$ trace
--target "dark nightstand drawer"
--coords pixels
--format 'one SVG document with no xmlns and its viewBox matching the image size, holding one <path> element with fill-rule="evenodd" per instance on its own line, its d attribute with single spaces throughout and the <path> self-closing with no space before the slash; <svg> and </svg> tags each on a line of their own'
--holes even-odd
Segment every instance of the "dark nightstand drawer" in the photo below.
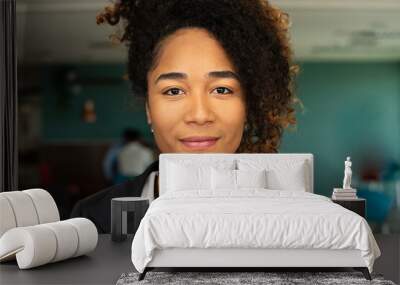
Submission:
<svg viewBox="0 0 400 285">
<path fill-rule="evenodd" d="M 365 218 L 366 201 L 367 200 L 358 198 L 359 199 L 351 200 L 340 200 L 332 199 L 333 202 L 338 204 L 344 207 L 345 208 L 350 210 L 358 214 L 364 218 Z"/>
</svg>

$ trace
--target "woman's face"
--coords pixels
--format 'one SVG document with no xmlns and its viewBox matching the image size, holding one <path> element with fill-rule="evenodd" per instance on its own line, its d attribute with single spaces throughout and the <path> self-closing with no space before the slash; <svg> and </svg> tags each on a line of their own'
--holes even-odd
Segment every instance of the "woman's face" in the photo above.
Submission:
<svg viewBox="0 0 400 285">
<path fill-rule="evenodd" d="M 218 41 L 212 38 L 206 30 L 198 28 L 185 28 L 177 31 L 168 37 L 163 42 L 155 68 L 147 74 L 148 94 L 148 99 L 146 103 L 146 110 L 147 120 L 152 126 L 156 143 L 161 153 L 169 152 L 176 153 L 199 152 L 234 153 L 239 146 L 242 136 L 246 116 L 245 109 L 244 93 L 233 65 Z"/>
</svg>

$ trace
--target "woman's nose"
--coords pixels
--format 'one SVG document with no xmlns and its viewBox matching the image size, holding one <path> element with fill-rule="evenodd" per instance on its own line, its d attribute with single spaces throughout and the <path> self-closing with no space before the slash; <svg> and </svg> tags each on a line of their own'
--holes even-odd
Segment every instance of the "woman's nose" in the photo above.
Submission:
<svg viewBox="0 0 400 285">
<path fill-rule="evenodd" d="M 202 92 L 192 93 L 190 97 L 189 95 L 187 108 L 185 116 L 185 123 L 193 123 L 201 125 L 207 124 L 215 120 L 215 116 L 211 102 L 211 96 L 206 93 Z"/>
</svg>

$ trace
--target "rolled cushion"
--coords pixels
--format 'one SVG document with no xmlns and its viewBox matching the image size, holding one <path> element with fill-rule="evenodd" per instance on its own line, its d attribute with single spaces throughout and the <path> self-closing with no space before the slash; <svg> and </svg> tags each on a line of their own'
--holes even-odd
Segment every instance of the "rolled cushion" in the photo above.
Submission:
<svg viewBox="0 0 400 285">
<path fill-rule="evenodd" d="M 74 218 L 63 221 L 70 224 L 76 229 L 79 239 L 78 243 L 78 247 L 73 257 L 79 256 L 87 253 L 95 249 L 97 245 L 98 239 L 98 234 L 96 226 L 89 219 L 83 218 Z"/>
<path fill-rule="evenodd" d="M 55 254 L 51 262 L 55 262 L 69 258 L 75 255 L 76 251 L 77 251 L 79 239 L 78 234 L 76 230 L 72 228 L 71 224 L 61 221 L 63 222 L 58 222 L 43 224 L 43 227 L 47 227 L 53 232 L 56 237 L 57 246 Z"/>
<path fill-rule="evenodd" d="M 41 224 L 59 221 L 60 218 L 57 206 L 52 196 L 46 191 L 42 189 L 36 188 L 38 189 L 28 189 L 21 192 L 28 194 L 32 200 L 36 209 L 39 221 L 39 224 Z"/>
<path fill-rule="evenodd" d="M 7 231 L 10 229 L 14 228 L 17 226 L 15 217 L 10 203 L 7 198 L 3 197 L 5 196 L 0 195 L 0 237 Z"/>
<path fill-rule="evenodd" d="M 30 226 L 35 225 L 39 223 L 38 215 L 36 209 L 32 200 L 29 195 L 21 191 L 11 191 L 9 192 L 2 192 L 0 195 L 6 198 L 9 202 L 14 214 L 16 222 L 16 226 L 19 227 Z"/>
<path fill-rule="evenodd" d="M 60 220 L 58 209 L 54 200 L 50 194 L 45 190 L 38 188 L 21 191 L 0 192 L 0 237 L 8 230 L 15 227 L 29 226 L 46 223 L 58 221 Z"/>
<path fill-rule="evenodd" d="M 56 252 L 57 246 L 56 238 L 52 230 L 41 225 L 35 225 L 37 226 L 20 227 L 14 228 L 6 232 L 0 239 L 0 261 L 13 259 L 16 255 L 17 262 L 20 269 L 26 269 L 42 265 L 50 262 L 53 258 Z"/>
<path fill-rule="evenodd" d="M 51 262 L 55 262 L 85 254 L 95 249 L 98 239 L 98 235 L 96 227 L 90 220 L 83 218 L 76 218 L 68 220 L 25 227 L 19 227 L 8 230 L 0 239 L 0 261 L 10 260 L 16 257 L 18 265 L 20 269 L 26 269 L 36 267 Z"/>
</svg>

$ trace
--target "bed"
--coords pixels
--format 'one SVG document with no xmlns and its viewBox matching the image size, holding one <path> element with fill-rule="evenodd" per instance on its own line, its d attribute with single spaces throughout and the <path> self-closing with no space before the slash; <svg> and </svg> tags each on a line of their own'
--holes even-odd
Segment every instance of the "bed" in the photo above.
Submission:
<svg viewBox="0 0 400 285">
<path fill-rule="evenodd" d="M 157 268 L 231 268 L 243 271 L 250 268 L 293 267 L 308 268 L 349 267 L 362 271 L 366 279 L 371 279 L 370 274 L 375 259 L 380 256 L 380 251 L 366 220 L 360 216 L 332 202 L 329 198 L 313 193 L 313 154 L 174 154 L 160 154 L 159 163 L 159 171 L 160 197 L 153 201 L 141 222 L 133 240 L 131 256 L 133 264 L 140 274 L 139 280 L 143 279 L 147 271 Z"/>
</svg>

